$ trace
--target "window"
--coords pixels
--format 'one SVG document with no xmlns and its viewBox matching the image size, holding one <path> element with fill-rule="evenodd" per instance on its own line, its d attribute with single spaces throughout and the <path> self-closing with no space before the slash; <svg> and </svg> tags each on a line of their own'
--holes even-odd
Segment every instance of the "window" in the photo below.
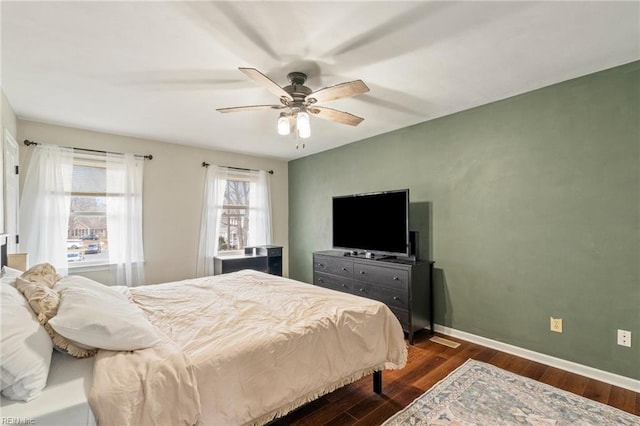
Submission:
<svg viewBox="0 0 640 426">
<path fill-rule="evenodd" d="M 227 180 L 225 190 L 218 241 L 218 251 L 225 251 L 242 250 L 247 246 L 249 225 L 249 194 L 251 185 L 248 179 L 241 180 L 239 176 L 235 176 Z"/>
<path fill-rule="evenodd" d="M 67 240 L 67 262 L 70 267 L 77 266 L 109 264 L 107 218 L 106 161 L 105 156 L 88 154 L 75 154 L 73 162 L 72 183 Z"/>
<path fill-rule="evenodd" d="M 213 275 L 214 257 L 220 252 L 240 251 L 249 246 L 271 244 L 271 214 L 269 173 L 263 170 L 250 170 L 219 166 L 211 166 L 206 169 L 201 226 L 196 273 L 198 277 Z"/>
<path fill-rule="evenodd" d="M 129 153 L 120 154 L 107 152 L 101 155 L 85 153 L 90 150 L 76 149 L 54 145 L 38 144 L 35 148 L 28 166 L 22 193 L 20 212 L 21 249 L 29 253 L 33 264 L 49 262 L 64 274 L 69 266 L 109 264 L 115 276 L 113 282 L 119 285 L 144 285 L 144 256 L 142 228 L 142 200 L 144 157 Z"/>
</svg>

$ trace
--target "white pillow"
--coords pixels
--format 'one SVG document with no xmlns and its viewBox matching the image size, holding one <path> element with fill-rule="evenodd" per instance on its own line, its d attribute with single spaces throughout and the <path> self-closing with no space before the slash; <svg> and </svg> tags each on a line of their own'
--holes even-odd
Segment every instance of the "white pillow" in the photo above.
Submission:
<svg viewBox="0 0 640 426">
<path fill-rule="evenodd" d="M 49 324 L 61 335 L 70 340 L 88 347 L 118 351 L 129 351 L 147 348 L 154 346 L 162 340 L 159 331 L 147 319 L 143 311 L 120 292 L 107 286 L 81 276 L 67 276 L 57 282 L 53 289 L 60 292 L 61 299 L 57 315 L 49 320 Z"/>
<path fill-rule="evenodd" d="M 0 278 L 0 284 L 3 285 L 7 285 L 16 288 L 16 283 L 17 277 L 4 276 Z"/>
<path fill-rule="evenodd" d="M 7 266 L 3 266 L 0 275 L 1 279 L 6 277 L 11 278 L 16 278 L 22 275 L 23 271 L 20 271 L 16 269 L 11 268 Z"/>
<path fill-rule="evenodd" d="M 53 347 L 52 342 L 47 333 L 39 323 L 24 297 L 10 282 L 16 279 L 4 276 L 0 285 L 1 299 L 1 305 L 0 334 L 1 338 L 0 351 L 0 376 L 2 396 L 13 400 L 28 401 L 38 396 L 46 384 L 49 371 Z"/>
</svg>

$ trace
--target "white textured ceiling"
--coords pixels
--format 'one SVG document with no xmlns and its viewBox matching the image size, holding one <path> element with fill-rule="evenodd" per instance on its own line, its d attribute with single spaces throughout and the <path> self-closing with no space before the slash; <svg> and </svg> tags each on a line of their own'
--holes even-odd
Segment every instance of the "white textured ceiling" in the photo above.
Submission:
<svg viewBox="0 0 640 426">
<path fill-rule="evenodd" d="M 640 59 L 640 2 L 614 2 L 454 2 L 365 2 L 305 1 L 286 2 L 1 2 L 2 46 L 1 85 L 19 118 L 176 143 L 285 159 L 293 159 L 625 63 Z M 255 67 L 283 86 L 287 84 L 286 74 L 294 70 L 308 73 L 307 85 L 313 89 L 362 78 L 372 91 L 364 95 L 323 104 L 366 118 L 357 128 L 312 118 L 312 135 L 304 149 L 295 149 L 295 136 L 279 136 L 276 132 L 277 111 L 256 111 L 228 114 L 217 113 L 216 108 L 245 105 L 277 103 L 279 99 L 238 72 L 237 67 Z"/>
</svg>

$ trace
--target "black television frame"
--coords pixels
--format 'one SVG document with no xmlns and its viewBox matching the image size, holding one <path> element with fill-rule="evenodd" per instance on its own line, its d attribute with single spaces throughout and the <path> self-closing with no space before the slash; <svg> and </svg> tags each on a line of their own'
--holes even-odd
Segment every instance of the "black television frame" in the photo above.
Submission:
<svg viewBox="0 0 640 426">
<path fill-rule="evenodd" d="M 372 257 L 384 256 L 385 257 L 411 257 L 410 229 L 409 222 L 409 203 L 410 205 L 409 188 L 404 189 L 388 190 L 354 194 L 335 196 L 332 197 L 332 245 L 334 249 L 346 250 L 355 255 L 370 253 Z M 346 247 L 335 244 L 335 199 L 351 198 L 367 196 L 382 196 L 394 193 L 405 193 L 405 207 L 404 228 L 405 234 L 404 238 L 405 242 L 405 251 L 390 251 L 381 249 L 358 247 Z"/>
</svg>

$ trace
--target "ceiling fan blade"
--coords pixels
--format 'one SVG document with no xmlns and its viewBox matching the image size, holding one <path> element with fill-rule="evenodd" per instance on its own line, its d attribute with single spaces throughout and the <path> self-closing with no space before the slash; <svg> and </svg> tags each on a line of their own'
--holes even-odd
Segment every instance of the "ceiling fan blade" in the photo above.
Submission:
<svg viewBox="0 0 640 426">
<path fill-rule="evenodd" d="M 307 100 L 314 99 L 319 103 L 357 95 L 368 92 L 370 90 L 362 80 L 354 80 L 356 81 L 347 82 L 323 88 L 312 93 L 306 97 Z"/>
<path fill-rule="evenodd" d="M 284 97 L 288 100 L 293 101 L 293 98 L 281 87 L 266 76 L 256 69 L 252 68 L 244 68 L 240 67 L 239 70 L 256 82 L 264 87 L 271 92 L 275 94 L 280 98 Z"/>
<path fill-rule="evenodd" d="M 353 126 L 356 126 L 362 122 L 365 119 L 349 113 L 330 108 L 313 106 L 307 109 L 313 115 L 323 119 L 330 120 L 336 122 Z"/>
<path fill-rule="evenodd" d="M 254 105 L 250 106 L 243 106 L 233 107 L 221 108 L 215 109 L 221 113 L 238 112 L 255 110 L 274 109 L 282 109 L 287 107 L 281 105 Z"/>
</svg>

